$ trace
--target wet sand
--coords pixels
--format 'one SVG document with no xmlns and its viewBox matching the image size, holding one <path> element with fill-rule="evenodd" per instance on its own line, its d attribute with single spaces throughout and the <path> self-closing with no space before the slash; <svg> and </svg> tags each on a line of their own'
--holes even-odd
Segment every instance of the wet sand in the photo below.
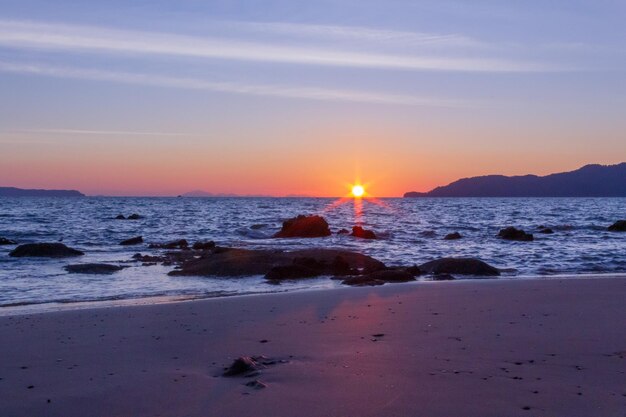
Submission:
<svg viewBox="0 0 626 417">
<path fill-rule="evenodd" d="M 166 304 L 92 309 L 0 317 L 0 416 L 344 416 L 626 416 L 626 278 L 573 279 L 465 281 L 388 285 L 372 288 L 355 288 L 226 298 Z M 224 368 L 240 355 L 265 357 L 277 361 L 252 378 L 221 377 Z M 268 386 L 260 390 L 243 384 L 257 379 Z"/>
</svg>

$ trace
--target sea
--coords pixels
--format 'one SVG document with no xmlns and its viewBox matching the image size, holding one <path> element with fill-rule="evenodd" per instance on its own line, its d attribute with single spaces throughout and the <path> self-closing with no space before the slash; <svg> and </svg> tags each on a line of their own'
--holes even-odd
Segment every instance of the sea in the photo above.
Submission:
<svg viewBox="0 0 626 417">
<path fill-rule="evenodd" d="M 0 198 L 0 236 L 22 243 L 41 242 L 60 242 L 85 252 L 85 256 L 64 259 L 16 258 L 8 256 L 15 245 L 0 245 L 0 314 L 9 314 L 17 308 L 56 308 L 60 306 L 84 306 L 93 303 L 139 303 L 339 287 L 340 283 L 327 277 L 288 282 L 278 285 L 268 283 L 262 276 L 232 278 L 167 276 L 173 267 L 159 265 L 145 266 L 131 260 L 134 253 L 157 254 L 163 250 L 147 248 L 149 244 L 185 239 L 192 243 L 199 240 L 214 240 L 219 246 L 287 250 L 316 247 L 349 249 L 372 256 L 390 265 L 417 265 L 440 257 L 475 257 L 505 271 L 501 279 L 525 279 L 530 277 L 569 278 L 586 275 L 599 277 L 626 273 L 626 233 L 608 232 L 607 227 L 618 220 L 626 218 L 626 198 L 416 198 L 360 199 L 306 198 L 136 198 L 92 197 L 68 198 L 22 198 Z M 272 237 L 280 228 L 283 220 L 301 214 L 320 214 L 329 222 L 332 232 L 358 224 L 375 232 L 380 239 L 366 240 L 336 233 L 326 238 L 296 239 L 277 239 Z M 111 275 L 68 274 L 64 268 L 68 264 L 93 262 L 121 265 L 128 267 Z M 535 235 L 533 242 L 511 242 L 497 238 L 498 230 L 512 225 Z M 146 243 L 134 246 L 121 246 L 119 241 L 141 235 Z M 115 220 L 118 214 L 129 215 L 133 212 L 143 217 L 139 220 Z M 444 235 L 457 231 L 464 237 L 458 240 L 443 240 Z M 537 234 L 539 226 L 553 228 L 554 234 Z"/>
</svg>

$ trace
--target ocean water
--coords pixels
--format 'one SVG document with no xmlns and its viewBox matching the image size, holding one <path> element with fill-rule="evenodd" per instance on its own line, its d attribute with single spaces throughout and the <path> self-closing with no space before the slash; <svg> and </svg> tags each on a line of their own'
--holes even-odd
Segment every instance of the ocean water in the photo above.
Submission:
<svg viewBox="0 0 626 417">
<path fill-rule="evenodd" d="M 291 249 L 311 247 L 343 248 L 368 254 L 390 265 L 410 265 L 448 256 L 477 257 L 499 268 L 507 269 L 506 278 L 523 278 L 528 276 L 626 273 L 626 233 L 608 232 L 605 228 L 617 220 L 626 218 L 626 198 L 459 198 L 387 199 L 359 202 L 319 198 L 0 198 L 0 236 L 23 243 L 59 241 L 85 252 L 85 257 L 63 259 L 14 258 L 7 255 L 14 246 L 0 246 L 0 307 L 34 304 L 43 305 L 92 301 L 136 299 L 150 297 L 200 297 L 332 287 L 341 285 L 327 277 L 275 285 L 268 284 L 261 276 L 238 278 L 172 277 L 166 275 L 172 268 L 159 265 L 146 267 L 129 261 L 134 253 L 155 254 L 160 250 L 148 249 L 147 245 L 184 238 L 191 242 L 210 239 L 223 246 Z M 326 218 L 333 231 L 359 224 L 376 232 L 382 239 L 372 241 L 338 235 L 317 239 L 272 239 L 272 234 L 279 230 L 282 220 L 299 214 L 320 214 Z M 112 275 L 68 274 L 63 267 L 69 263 L 107 262 L 130 266 Z M 534 233 L 539 225 L 551 227 L 556 232 L 551 235 L 535 234 L 535 242 L 507 242 L 495 237 L 504 226 L 515 226 Z M 138 235 L 142 235 L 146 244 L 135 246 L 120 246 L 119 241 Z M 142 214 L 143 219 L 135 221 L 114 220 L 116 214 Z M 454 241 L 442 240 L 446 233 L 459 231 L 464 238 Z"/>
</svg>

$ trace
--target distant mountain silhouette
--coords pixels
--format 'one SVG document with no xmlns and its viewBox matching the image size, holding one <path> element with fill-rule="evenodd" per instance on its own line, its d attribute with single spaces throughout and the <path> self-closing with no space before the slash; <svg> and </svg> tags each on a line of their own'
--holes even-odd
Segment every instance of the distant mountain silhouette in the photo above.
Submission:
<svg viewBox="0 0 626 417">
<path fill-rule="evenodd" d="M 626 197 L 626 162 L 615 165 L 604 166 L 596 164 L 592 165 L 587 165 L 575 171 L 559 173 L 543 176 L 530 175 L 520 176 L 491 175 L 460 179 L 445 186 L 438 187 L 428 192 L 406 192 L 403 197 Z"/>
<path fill-rule="evenodd" d="M 55 190 L 33 189 L 23 189 L 12 187 L 0 187 L 0 197 L 84 197 L 84 195 L 78 191 L 74 190 Z"/>
</svg>

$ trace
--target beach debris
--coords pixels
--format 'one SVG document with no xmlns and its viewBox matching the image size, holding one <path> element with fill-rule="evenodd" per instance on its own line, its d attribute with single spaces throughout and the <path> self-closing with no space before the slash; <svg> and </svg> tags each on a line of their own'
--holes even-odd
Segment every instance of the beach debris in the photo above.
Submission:
<svg viewBox="0 0 626 417">
<path fill-rule="evenodd" d="M 151 244 L 150 243 L 149 248 L 165 249 L 187 249 L 189 245 L 186 239 L 179 239 L 179 240 L 171 241 L 166 243 L 158 244 Z"/>
<path fill-rule="evenodd" d="M 216 247 L 216 245 L 214 241 L 198 241 L 193 244 L 192 249 L 197 250 L 208 250 L 212 249 Z"/>
<path fill-rule="evenodd" d="M 462 237 L 462 235 L 458 232 L 448 233 L 444 238 L 444 240 L 454 240 L 461 239 Z"/>
<path fill-rule="evenodd" d="M 520 229 L 516 229 L 515 227 L 507 227 L 500 230 L 497 236 L 505 240 L 518 241 L 533 241 L 534 239 L 533 235 L 526 232 Z"/>
<path fill-rule="evenodd" d="M 85 264 L 73 264 L 65 266 L 66 271 L 70 273 L 95 274 L 112 274 L 125 268 L 122 266 L 99 263 L 89 263 Z"/>
<path fill-rule="evenodd" d="M 130 238 L 122 241 L 121 240 L 120 245 L 128 246 L 129 245 L 135 245 L 143 243 L 143 239 L 142 236 L 138 236 L 136 237 Z"/>
<path fill-rule="evenodd" d="M 0 245 L 13 245 L 18 243 L 14 241 L 3 237 L 0 237 Z"/>
<path fill-rule="evenodd" d="M 615 223 L 608 227 L 608 231 L 615 231 L 622 232 L 626 232 L 626 220 L 618 220 L 620 221 L 616 221 Z"/>
<path fill-rule="evenodd" d="M 498 269 L 478 259 L 472 258 L 441 258 L 420 265 L 420 269 L 425 272 L 433 275 L 450 274 L 485 276 L 499 276 L 500 272 Z"/>
<path fill-rule="evenodd" d="M 283 222 L 281 230 L 272 237 L 277 238 L 294 238 L 298 237 L 303 238 L 308 238 L 323 237 L 331 235 L 328 223 L 326 221 L 323 217 L 316 215 L 298 215 L 297 217 L 286 220 Z"/>
<path fill-rule="evenodd" d="M 84 252 L 68 247 L 61 243 L 31 243 L 29 244 L 24 244 L 17 247 L 9 253 L 9 256 L 16 257 L 39 257 L 58 258 L 79 256 L 84 255 Z"/>
<path fill-rule="evenodd" d="M 376 235 L 373 231 L 362 228 L 364 227 L 358 226 L 353 226 L 352 228 L 352 232 L 350 235 L 358 238 L 369 239 L 377 239 Z"/>
</svg>

